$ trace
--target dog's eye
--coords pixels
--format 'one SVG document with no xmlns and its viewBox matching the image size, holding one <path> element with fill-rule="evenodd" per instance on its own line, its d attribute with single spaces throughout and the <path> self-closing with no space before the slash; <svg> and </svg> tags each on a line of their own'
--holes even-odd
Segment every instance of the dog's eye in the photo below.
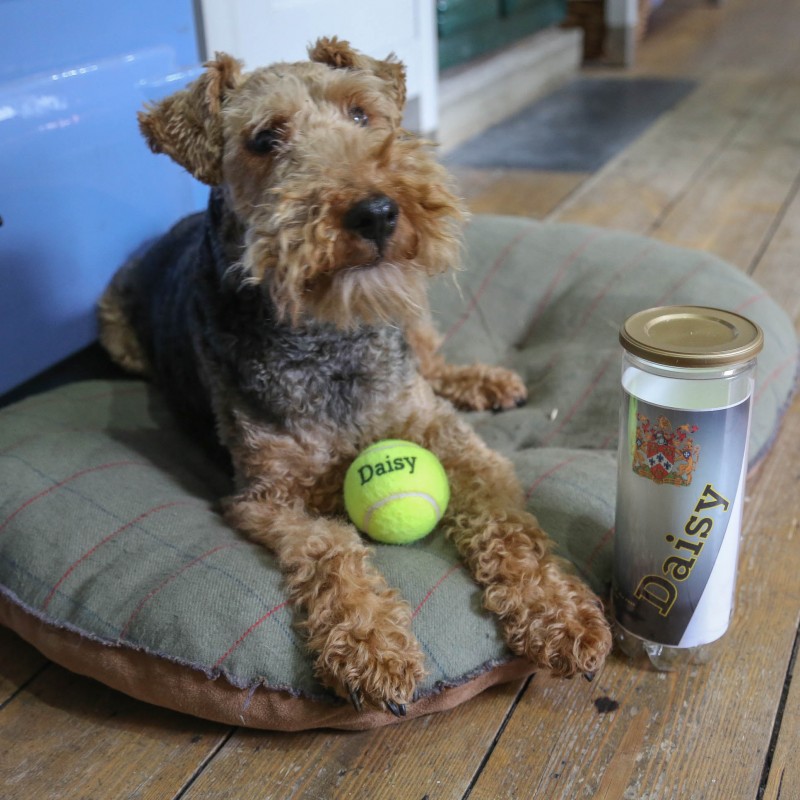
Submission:
<svg viewBox="0 0 800 800">
<path fill-rule="evenodd" d="M 348 113 L 352 121 L 362 127 L 368 126 L 369 118 L 363 108 L 357 106 L 350 109 Z"/>
<path fill-rule="evenodd" d="M 247 149 L 256 154 L 261 155 L 265 155 L 271 153 L 281 141 L 281 132 L 275 128 L 270 128 L 259 131 L 250 138 L 247 142 Z"/>
</svg>

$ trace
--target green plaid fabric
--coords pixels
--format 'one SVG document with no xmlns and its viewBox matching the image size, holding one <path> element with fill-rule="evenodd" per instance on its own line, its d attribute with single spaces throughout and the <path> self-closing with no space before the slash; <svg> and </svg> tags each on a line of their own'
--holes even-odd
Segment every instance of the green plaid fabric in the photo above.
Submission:
<svg viewBox="0 0 800 800">
<path fill-rule="evenodd" d="M 155 390 L 141 381 L 84 381 L 27 399 L 0 412 L 0 600 L 51 630 L 170 663 L 207 677 L 210 698 L 219 681 L 242 692 L 244 709 L 255 691 L 275 691 L 333 708 L 340 703 L 316 683 L 272 556 L 231 531 L 219 517 L 217 499 L 230 490 L 226 479 L 176 427 Z M 460 291 L 448 280 L 434 287 L 433 308 L 451 361 L 505 363 L 526 377 L 531 399 L 526 407 L 501 414 L 473 414 L 469 418 L 482 437 L 513 459 L 530 505 L 563 553 L 600 594 L 608 589 L 613 531 L 620 350 L 616 340 L 619 326 L 630 313 L 653 305 L 686 304 L 715 305 L 744 313 L 763 326 L 766 341 L 759 365 L 750 453 L 753 462 L 767 452 L 795 383 L 798 346 L 791 321 L 750 278 L 710 255 L 679 249 L 630 234 L 562 224 L 542 224 L 521 218 L 477 217 L 467 230 L 466 269 L 459 277 Z M 465 684 L 511 660 L 492 618 L 482 611 L 480 593 L 446 541 L 436 533 L 407 547 L 375 546 L 375 562 L 412 606 L 414 630 L 427 657 L 428 675 L 419 688 L 422 699 Z M 267 715 L 236 720 L 259 727 L 286 727 Z M 107 673 L 96 673 L 89 649 L 79 671 L 107 680 Z M 171 706 L 193 713 L 194 705 L 177 694 Z"/>
</svg>

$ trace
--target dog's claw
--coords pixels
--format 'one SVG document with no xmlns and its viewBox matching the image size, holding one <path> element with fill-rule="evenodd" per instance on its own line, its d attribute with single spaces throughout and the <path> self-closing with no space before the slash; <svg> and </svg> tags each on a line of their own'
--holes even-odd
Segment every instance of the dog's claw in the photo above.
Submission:
<svg viewBox="0 0 800 800">
<path fill-rule="evenodd" d="M 401 718 L 406 716 L 406 704 L 397 704 L 392 701 L 386 700 L 385 704 L 388 710 L 396 717 Z"/>
<path fill-rule="evenodd" d="M 595 673 L 593 672 L 587 672 L 583 674 L 585 679 L 589 682 L 593 681 L 595 677 Z"/>
<path fill-rule="evenodd" d="M 511 409 L 523 407 L 527 404 L 527 396 L 523 396 L 514 399 L 511 404 L 505 405 L 499 402 L 490 407 L 490 411 L 494 414 L 498 414 Z"/>
<path fill-rule="evenodd" d="M 348 694 L 352 704 L 357 712 L 362 712 L 363 706 L 361 698 L 357 690 L 348 687 Z"/>
</svg>

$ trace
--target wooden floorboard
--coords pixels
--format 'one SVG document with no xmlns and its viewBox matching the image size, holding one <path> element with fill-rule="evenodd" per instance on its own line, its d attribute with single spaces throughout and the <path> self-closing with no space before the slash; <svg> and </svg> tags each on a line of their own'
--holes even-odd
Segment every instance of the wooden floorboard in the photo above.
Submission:
<svg viewBox="0 0 800 800">
<path fill-rule="evenodd" d="M 50 665 L 36 674 L 1 712 L 0 719 L 0 794 L 4 800 L 63 800 L 67 798 L 90 798 L 100 800 L 123 797 L 156 800 L 174 797 L 190 780 L 230 733 L 226 727 L 144 704 L 54 665 Z"/>
<path fill-rule="evenodd" d="M 568 197 L 589 177 L 587 173 L 563 172 L 545 172 L 525 170 L 497 169 L 485 170 L 458 167 L 451 169 L 458 183 L 460 192 L 469 198 L 469 209 L 473 214 L 488 213 L 543 218 Z"/>
<path fill-rule="evenodd" d="M 557 208 L 552 216 L 562 221 L 579 222 L 647 234 L 695 186 L 720 152 L 742 127 L 743 122 L 756 116 L 765 91 L 771 86 L 768 80 L 747 74 L 733 81 L 723 76 L 715 76 L 699 84 L 696 90 L 683 102 L 666 114 L 632 144 L 583 184 Z"/>
<path fill-rule="evenodd" d="M 800 682 L 791 680 L 797 669 L 798 641 L 796 638 L 794 656 L 787 679 L 785 703 L 782 709 L 775 733 L 774 752 L 770 754 L 766 772 L 766 780 L 761 800 L 798 800 L 800 796 L 800 763 L 797 757 L 798 742 L 800 742 Z M 795 536 L 800 533 L 795 525 Z"/>
<path fill-rule="evenodd" d="M 411 721 L 400 728 L 394 726 L 366 732 L 309 732 L 290 736 L 241 730 L 230 740 L 184 796 L 184 800 L 222 800 L 229 797 L 271 800 L 328 800 L 332 798 L 370 798 L 376 800 L 429 797 L 459 799 L 463 797 L 514 704 L 523 684 L 515 682 L 491 689 L 464 705 L 447 712 Z"/>
<path fill-rule="evenodd" d="M 8 629 L 0 627 L 0 711 L 15 697 L 17 693 L 43 669 L 49 662 L 32 647 L 24 642 Z"/>
<path fill-rule="evenodd" d="M 795 188 L 800 169 L 796 147 L 800 139 L 800 81 L 780 81 L 764 87 L 759 96 L 752 98 L 752 112 L 706 164 L 691 186 L 657 223 L 651 233 L 658 238 L 671 243 L 712 252 L 738 266 L 748 269 L 774 232 L 773 225 Z M 728 78 L 733 84 L 738 79 L 733 75 Z"/>
</svg>

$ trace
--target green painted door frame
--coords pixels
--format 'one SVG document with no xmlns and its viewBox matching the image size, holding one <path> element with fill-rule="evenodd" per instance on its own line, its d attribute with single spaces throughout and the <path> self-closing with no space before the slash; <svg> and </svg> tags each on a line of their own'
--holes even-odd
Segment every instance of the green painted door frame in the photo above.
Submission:
<svg viewBox="0 0 800 800">
<path fill-rule="evenodd" d="M 437 0 L 437 12 L 439 47 L 439 68 L 445 69 L 472 59 L 487 52 L 500 48 L 544 28 L 559 24 L 566 16 L 567 0 Z"/>
</svg>

